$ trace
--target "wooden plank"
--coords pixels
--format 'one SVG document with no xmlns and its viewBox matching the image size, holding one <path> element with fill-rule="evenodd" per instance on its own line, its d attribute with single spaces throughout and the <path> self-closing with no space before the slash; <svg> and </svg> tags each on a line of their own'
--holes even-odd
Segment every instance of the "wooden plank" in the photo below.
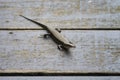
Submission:
<svg viewBox="0 0 120 80">
<path fill-rule="evenodd" d="M 120 17 L 120 0 L 59 0 L 55 1 L 51 0 L 35 0 L 37 1 L 31 0 L 0 0 L 0 29 L 3 28 L 39 28 L 36 25 L 24 19 L 19 16 L 21 14 L 35 20 L 45 24 L 49 26 L 57 27 L 62 28 L 120 28 Z"/>
<path fill-rule="evenodd" d="M 87 73 L 91 72 L 106 73 L 120 73 L 120 31 L 104 31 L 81 30 L 83 31 L 77 30 L 73 30 L 75 31 L 69 30 L 63 30 L 62 33 L 64 35 L 71 41 L 75 43 L 76 47 L 75 49 L 71 49 L 70 52 L 59 51 L 56 44 L 50 39 L 46 40 L 42 38 L 38 37 L 43 34 L 46 33 L 44 30 L 17 30 L 19 31 L 13 30 L 4 30 L 0 31 L 0 72 L 2 73 L 6 72 L 10 73 L 15 72 L 19 73 L 20 72 L 24 73 L 25 72 L 40 72 L 57 73 L 62 72 L 67 73 L 71 72 L 76 73 Z"/>
<path fill-rule="evenodd" d="M 120 78 L 120 77 L 117 76 L 117 77 L 112 76 L 108 77 L 66 77 L 60 76 L 62 77 L 0 77 L 0 80 L 119 80 Z"/>
</svg>

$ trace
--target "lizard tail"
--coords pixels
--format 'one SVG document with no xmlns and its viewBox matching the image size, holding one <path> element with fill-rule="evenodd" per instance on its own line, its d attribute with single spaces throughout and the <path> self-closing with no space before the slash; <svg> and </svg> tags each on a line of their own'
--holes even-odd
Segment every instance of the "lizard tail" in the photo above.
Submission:
<svg viewBox="0 0 120 80">
<path fill-rule="evenodd" d="M 40 26 L 45 29 L 47 29 L 47 26 L 43 24 L 33 20 L 26 17 L 22 15 L 18 15 L 36 24 Z"/>
</svg>

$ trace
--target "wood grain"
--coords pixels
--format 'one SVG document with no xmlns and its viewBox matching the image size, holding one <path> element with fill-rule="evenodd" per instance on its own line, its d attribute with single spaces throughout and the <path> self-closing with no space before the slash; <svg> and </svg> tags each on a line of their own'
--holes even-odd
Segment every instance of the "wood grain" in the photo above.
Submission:
<svg viewBox="0 0 120 80">
<path fill-rule="evenodd" d="M 3 30 L 1 31 L 0 32 L 0 71 L 1 73 L 8 72 L 47 72 L 63 72 L 70 73 L 68 72 L 79 73 L 97 72 L 100 73 L 119 73 L 120 71 L 120 31 L 104 31 L 106 30 L 101 31 L 97 31 L 81 30 L 83 31 L 77 30 L 63 30 L 62 33 L 64 35 L 71 41 L 76 45 L 76 48 L 71 49 L 69 52 L 60 51 L 57 49 L 57 45 L 50 39 L 44 39 L 39 36 L 42 35 L 47 32 L 43 30 Z"/>
<path fill-rule="evenodd" d="M 25 16 L 40 22 L 47 25 L 47 26 L 51 26 L 61 28 L 100 28 L 120 28 L 120 0 L 56 0 L 58 1 L 50 0 L 11 0 L 0 0 L 0 28 L 19 28 L 17 29 L 26 28 L 39 28 L 36 25 L 20 17 L 21 14 Z"/>
</svg>

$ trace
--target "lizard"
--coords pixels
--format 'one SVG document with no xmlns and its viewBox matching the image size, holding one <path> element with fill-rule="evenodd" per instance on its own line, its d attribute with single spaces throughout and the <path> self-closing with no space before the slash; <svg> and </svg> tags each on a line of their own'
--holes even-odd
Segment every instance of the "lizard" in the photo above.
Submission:
<svg viewBox="0 0 120 80">
<path fill-rule="evenodd" d="M 22 17 L 40 26 L 48 32 L 48 33 L 43 35 L 45 39 L 46 38 L 49 36 L 54 40 L 52 41 L 55 41 L 58 45 L 58 49 L 60 50 L 72 48 L 75 48 L 76 46 L 66 38 L 61 34 L 61 30 L 58 28 L 49 27 L 45 25 L 34 20 L 28 18 L 22 15 L 19 15 Z"/>
</svg>

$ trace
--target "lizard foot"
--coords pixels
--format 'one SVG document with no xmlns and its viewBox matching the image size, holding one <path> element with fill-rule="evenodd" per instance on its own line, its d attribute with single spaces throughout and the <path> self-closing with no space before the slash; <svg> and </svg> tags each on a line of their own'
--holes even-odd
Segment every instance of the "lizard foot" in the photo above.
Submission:
<svg viewBox="0 0 120 80">
<path fill-rule="evenodd" d="M 43 34 L 45 35 L 41 35 L 37 38 L 43 38 L 48 39 L 50 36 L 50 34 Z"/>
<path fill-rule="evenodd" d="M 50 34 L 44 34 L 43 37 L 47 39 L 48 38 L 50 37 Z"/>
<path fill-rule="evenodd" d="M 62 51 L 63 50 L 62 45 L 58 45 L 58 49 Z"/>
<path fill-rule="evenodd" d="M 42 37 L 46 39 L 48 39 L 50 36 L 50 34 L 45 34 L 40 37 Z"/>
<path fill-rule="evenodd" d="M 61 29 L 57 28 L 55 29 L 60 33 L 61 33 Z"/>
</svg>

